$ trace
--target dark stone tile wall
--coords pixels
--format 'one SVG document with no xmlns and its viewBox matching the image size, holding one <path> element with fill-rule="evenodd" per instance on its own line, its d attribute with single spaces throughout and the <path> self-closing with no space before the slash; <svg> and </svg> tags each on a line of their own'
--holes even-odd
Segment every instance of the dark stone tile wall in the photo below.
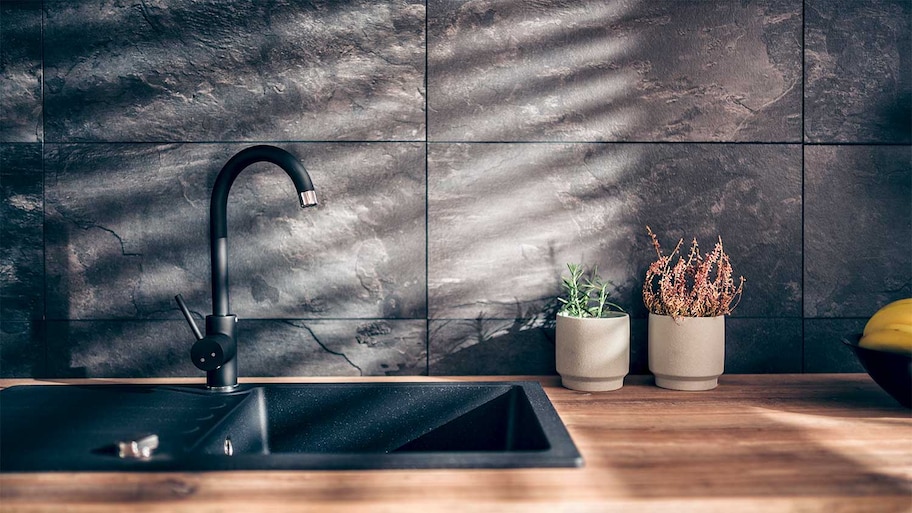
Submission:
<svg viewBox="0 0 912 513">
<path fill-rule="evenodd" d="M 307 376 L 412 375 L 426 373 L 426 322 L 422 320 L 253 320 L 245 318 L 239 322 L 238 370 L 241 376 Z M 195 376 L 200 373 L 191 363 L 187 356 L 192 340 L 184 320 L 162 321 L 48 321 L 48 374 L 61 377 L 111 376 L 116 377 L 154 376 Z"/>
<path fill-rule="evenodd" d="M 823 143 L 898 143 L 909 144 L 912 140 L 912 38 L 909 21 L 912 17 L 912 4 L 907 0 L 877 0 L 860 2 L 855 0 L 807 0 L 805 12 L 806 99 L 805 137 L 808 142 Z"/>
<path fill-rule="evenodd" d="M 912 297 L 912 153 L 909 146 L 835 145 L 815 146 L 805 148 L 805 292 L 804 315 L 814 321 L 805 328 L 805 360 L 809 371 L 838 371 L 859 368 L 853 357 L 841 342 L 844 335 L 862 332 L 865 320 L 881 306 L 900 297 Z"/>
<path fill-rule="evenodd" d="M 0 231 L 0 376 L 28 377 L 45 373 L 45 355 L 44 336 L 41 324 L 45 312 L 44 279 L 44 239 L 43 220 L 44 200 L 41 145 L 36 143 L 14 144 L 0 142 Z"/>
<path fill-rule="evenodd" d="M 912 171 L 909 166 L 910 148 L 901 146 L 808 146 L 805 151 L 805 190 L 807 199 L 805 209 L 805 316 L 810 317 L 864 317 L 896 297 L 912 297 L 912 208 Z"/>
<path fill-rule="evenodd" d="M 222 0 L 125 3 L 120 1 L 72 2 L 49 0 L 46 4 L 45 46 L 47 139 L 58 142 L 99 141 L 161 142 L 182 141 L 341 140 L 411 140 L 424 136 L 424 5 L 419 1 L 288 2 L 276 0 Z"/>
<path fill-rule="evenodd" d="M 301 211 L 289 178 L 273 165 L 259 164 L 246 169 L 233 184 L 228 209 L 231 307 L 248 318 L 425 318 L 425 186 L 423 145 L 414 143 L 290 143 L 281 145 L 300 157 L 316 185 L 321 207 Z M 173 295 L 181 292 L 190 305 L 205 309 L 210 298 L 208 230 L 209 195 L 219 167 L 246 144 L 47 144 L 46 151 L 47 308 L 50 319 L 155 319 L 176 317 Z"/>
<path fill-rule="evenodd" d="M 0 5 L 0 94 L 0 142 L 39 142 L 43 140 L 42 95 L 42 20 L 41 1 L 14 1 L 4 0 Z"/>
<path fill-rule="evenodd" d="M 792 1 L 758 0 L 737 3 L 724 0 L 693 2 L 666 0 L 612 2 L 586 1 L 505 2 L 481 1 L 430 1 L 428 62 L 429 134 L 433 140 L 505 141 L 528 140 L 614 141 L 799 141 L 801 124 L 801 3 Z"/>
<path fill-rule="evenodd" d="M 800 317 L 801 290 L 801 145 L 703 144 L 432 144 L 428 160 L 429 271 L 428 284 L 430 315 L 434 318 L 528 318 L 550 313 L 548 307 L 560 292 L 559 272 L 567 261 L 598 265 L 601 276 L 614 282 L 619 303 L 639 318 L 647 315 L 639 297 L 643 274 L 653 252 L 645 227 L 647 223 L 659 233 L 669 252 L 680 237 L 697 237 L 709 247 L 717 233 L 723 237 L 734 264 L 748 274 L 752 286 L 735 315 L 762 317 Z"/>
<path fill-rule="evenodd" d="M 861 371 L 839 339 L 858 330 L 881 303 L 912 295 L 912 69 L 908 2 L 897 0 L 620 1 L 386 1 L 320 2 L 177 0 L 142 2 L 0 1 L 0 236 L 0 376 L 199 376 L 187 357 L 192 338 L 172 299 L 181 292 L 199 320 L 209 312 L 208 203 L 216 173 L 235 152 L 254 143 L 276 144 L 299 156 L 313 177 L 321 205 L 301 212 L 283 172 L 264 164 L 245 170 L 232 189 L 229 208 L 231 308 L 239 317 L 241 375 L 549 374 L 554 372 L 554 315 L 561 274 L 567 261 L 594 264 L 615 284 L 614 298 L 633 314 L 631 373 L 646 373 L 646 313 L 639 296 L 643 273 L 653 254 L 644 226 L 650 225 L 668 248 L 695 235 L 706 249 L 721 235 L 735 267 L 747 280 L 744 301 L 727 321 L 727 373 Z"/>
</svg>

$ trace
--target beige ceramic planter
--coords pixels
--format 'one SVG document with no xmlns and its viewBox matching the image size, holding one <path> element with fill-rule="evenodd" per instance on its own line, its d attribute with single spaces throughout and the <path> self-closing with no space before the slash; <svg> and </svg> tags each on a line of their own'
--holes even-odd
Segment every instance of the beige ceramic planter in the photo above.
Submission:
<svg viewBox="0 0 912 513">
<path fill-rule="evenodd" d="M 718 384 L 718 378 L 724 371 L 725 321 L 724 316 L 710 317 L 686 317 L 676 322 L 671 316 L 650 314 L 648 324 L 648 360 L 649 370 L 655 375 L 656 385 L 663 388 L 694 391 L 714 389 Z"/>
<path fill-rule="evenodd" d="M 630 325 L 629 316 L 625 313 L 611 312 L 608 317 L 583 319 L 558 314 L 556 330 L 556 368 L 562 379 L 562 385 L 573 390 L 594 392 L 615 390 L 622 387 L 624 378 L 629 371 L 630 339 Z"/>
</svg>

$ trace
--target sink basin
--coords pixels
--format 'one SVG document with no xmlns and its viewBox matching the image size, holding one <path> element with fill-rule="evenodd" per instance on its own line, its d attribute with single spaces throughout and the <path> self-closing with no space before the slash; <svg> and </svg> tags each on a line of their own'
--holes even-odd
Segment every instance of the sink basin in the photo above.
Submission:
<svg viewBox="0 0 912 513">
<path fill-rule="evenodd" d="M 580 467 L 583 460 L 538 382 L 456 383 L 269 384 L 244 384 L 229 393 L 212 392 L 203 387 L 154 385 L 16 386 L 0 391 L 0 472 L 59 471 L 181 471 L 190 470 L 466 468 Z M 117 443 L 138 440 L 156 434 L 159 444 L 149 457 L 119 457 Z"/>
</svg>

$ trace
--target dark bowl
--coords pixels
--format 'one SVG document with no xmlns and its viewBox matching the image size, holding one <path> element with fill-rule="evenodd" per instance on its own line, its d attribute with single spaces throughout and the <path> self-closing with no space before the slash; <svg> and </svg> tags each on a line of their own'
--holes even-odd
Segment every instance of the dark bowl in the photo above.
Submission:
<svg viewBox="0 0 912 513">
<path fill-rule="evenodd" d="M 874 350 L 857 346 L 862 334 L 854 334 L 843 339 L 844 343 L 852 349 L 862 365 L 874 381 L 885 391 L 906 408 L 912 408 L 912 356 L 883 351 Z"/>
</svg>

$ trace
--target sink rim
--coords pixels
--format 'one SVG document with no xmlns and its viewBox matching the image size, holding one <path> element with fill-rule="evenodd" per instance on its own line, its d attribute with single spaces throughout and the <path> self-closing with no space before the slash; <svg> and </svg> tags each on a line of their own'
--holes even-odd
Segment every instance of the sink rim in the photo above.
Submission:
<svg viewBox="0 0 912 513">
<path fill-rule="evenodd" d="M 515 386 L 521 388 L 548 442 L 549 448 L 540 450 L 440 451 L 373 453 L 309 452 L 275 452 L 266 454 L 240 453 L 231 456 L 188 452 L 179 454 L 161 454 L 149 460 L 135 461 L 112 460 L 107 468 L 80 469 L 75 471 L 105 471 L 116 470 L 148 472 L 177 471 L 270 470 L 375 470 L 388 469 L 475 468 L 480 469 L 505 468 L 582 467 L 583 459 L 561 419 L 538 381 L 365 381 L 343 382 L 245 382 L 230 392 L 212 392 L 201 385 L 177 383 L 131 384 L 96 384 L 74 385 L 82 388 L 97 389 L 101 388 L 143 390 L 169 390 L 204 395 L 223 396 L 250 395 L 255 389 L 396 388 L 480 388 L 493 387 L 508 390 Z M 8 470 L 0 467 L 0 472 L 53 472 L 59 470 L 36 468 Z M 39 386 L 57 387 L 57 385 L 15 385 L 2 390 Z"/>
</svg>

